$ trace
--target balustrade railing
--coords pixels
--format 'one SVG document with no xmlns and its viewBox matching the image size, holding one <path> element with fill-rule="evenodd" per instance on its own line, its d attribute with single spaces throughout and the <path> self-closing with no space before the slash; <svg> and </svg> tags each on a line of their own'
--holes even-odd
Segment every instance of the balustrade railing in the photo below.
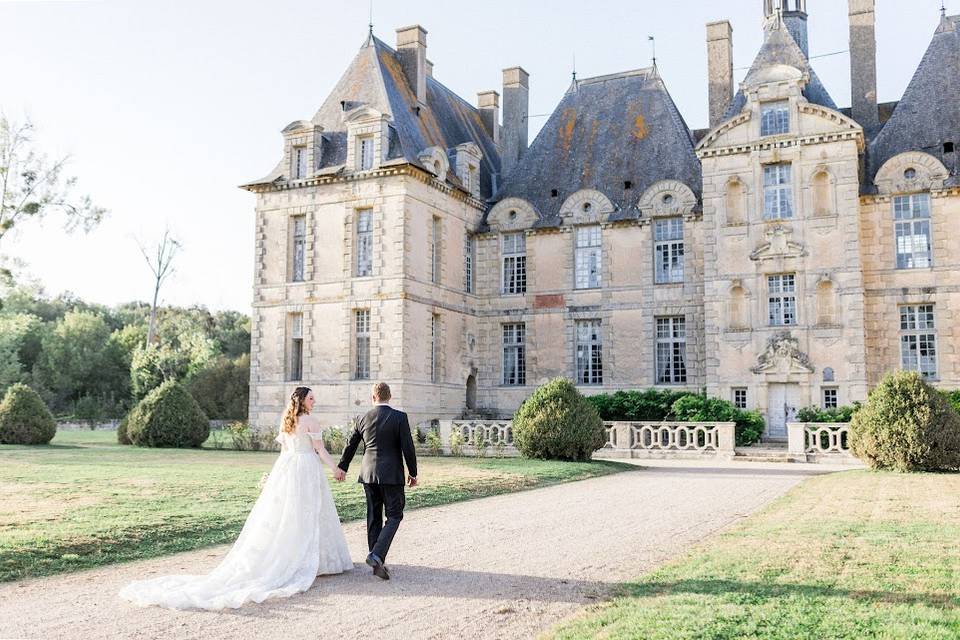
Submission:
<svg viewBox="0 0 960 640">
<path fill-rule="evenodd" d="M 849 455 L 849 423 L 788 423 L 788 450 L 795 454 L 840 454 Z"/>
</svg>

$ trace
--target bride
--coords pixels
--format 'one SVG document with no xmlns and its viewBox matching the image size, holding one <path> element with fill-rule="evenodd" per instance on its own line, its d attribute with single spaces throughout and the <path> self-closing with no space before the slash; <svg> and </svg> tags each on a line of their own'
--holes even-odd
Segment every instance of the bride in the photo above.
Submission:
<svg viewBox="0 0 960 640">
<path fill-rule="evenodd" d="M 207 575 L 166 576 L 130 583 L 119 592 L 121 597 L 141 606 L 154 605 L 176 609 L 197 608 L 211 610 L 239 607 L 247 602 L 261 602 L 269 598 L 286 597 L 309 589 L 317 575 L 337 574 L 352 569 L 353 565 L 341 527 L 331 491 L 320 462 L 335 470 L 336 464 L 322 444 L 322 431 L 317 419 L 309 415 L 314 403 L 314 395 L 308 387 L 297 387 L 283 416 L 283 426 L 277 439 L 282 449 L 251 512 L 231 550 L 216 568 Z"/>
</svg>

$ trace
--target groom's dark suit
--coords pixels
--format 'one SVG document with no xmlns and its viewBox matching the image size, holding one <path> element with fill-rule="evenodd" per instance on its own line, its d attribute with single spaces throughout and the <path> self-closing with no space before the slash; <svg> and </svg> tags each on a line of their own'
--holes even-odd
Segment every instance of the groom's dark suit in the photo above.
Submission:
<svg viewBox="0 0 960 640">
<path fill-rule="evenodd" d="M 346 473 L 361 441 L 365 444 L 359 481 L 364 487 L 367 503 L 368 548 L 384 562 L 403 515 L 405 503 L 404 486 L 405 482 L 404 459 L 411 478 L 417 476 L 417 460 L 407 414 L 382 404 L 376 406 L 358 421 L 345 448 L 338 466 Z M 386 525 L 383 521 L 384 509 L 386 513 Z"/>
</svg>

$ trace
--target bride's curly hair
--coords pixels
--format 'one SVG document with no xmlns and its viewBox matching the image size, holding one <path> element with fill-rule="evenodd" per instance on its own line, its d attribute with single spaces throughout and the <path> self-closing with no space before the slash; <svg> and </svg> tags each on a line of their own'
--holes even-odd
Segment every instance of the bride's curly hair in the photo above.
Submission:
<svg viewBox="0 0 960 640">
<path fill-rule="evenodd" d="M 307 387 L 297 387 L 290 396 L 290 401 L 284 413 L 282 423 L 282 431 L 286 433 L 294 433 L 300 416 L 308 412 L 304 404 L 304 402 L 311 389 Z"/>
</svg>

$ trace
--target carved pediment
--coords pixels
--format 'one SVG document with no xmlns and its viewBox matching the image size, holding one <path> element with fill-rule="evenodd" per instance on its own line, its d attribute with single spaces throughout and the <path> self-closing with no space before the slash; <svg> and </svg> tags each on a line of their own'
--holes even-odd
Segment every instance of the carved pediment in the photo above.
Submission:
<svg viewBox="0 0 960 640">
<path fill-rule="evenodd" d="M 794 258 L 805 257 L 807 253 L 803 245 L 790 239 L 793 233 L 791 228 L 778 224 L 767 230 L 765 234 L 766 241 L 754 250 L 750 255 L 750 260 L 759 261 L 782 258 Z"/>
<path fill-rule="evenodd" d="M 815 369 L 810 362 L 808 355 L 800 350 L 798 340 L 788 332 L 780 332 L 769 338 L 764 351 L 758 355 L 756 366 L 752 367 L 751 371 L 756 374 L 773 373 L 813 373 Z"/>
</svg>

